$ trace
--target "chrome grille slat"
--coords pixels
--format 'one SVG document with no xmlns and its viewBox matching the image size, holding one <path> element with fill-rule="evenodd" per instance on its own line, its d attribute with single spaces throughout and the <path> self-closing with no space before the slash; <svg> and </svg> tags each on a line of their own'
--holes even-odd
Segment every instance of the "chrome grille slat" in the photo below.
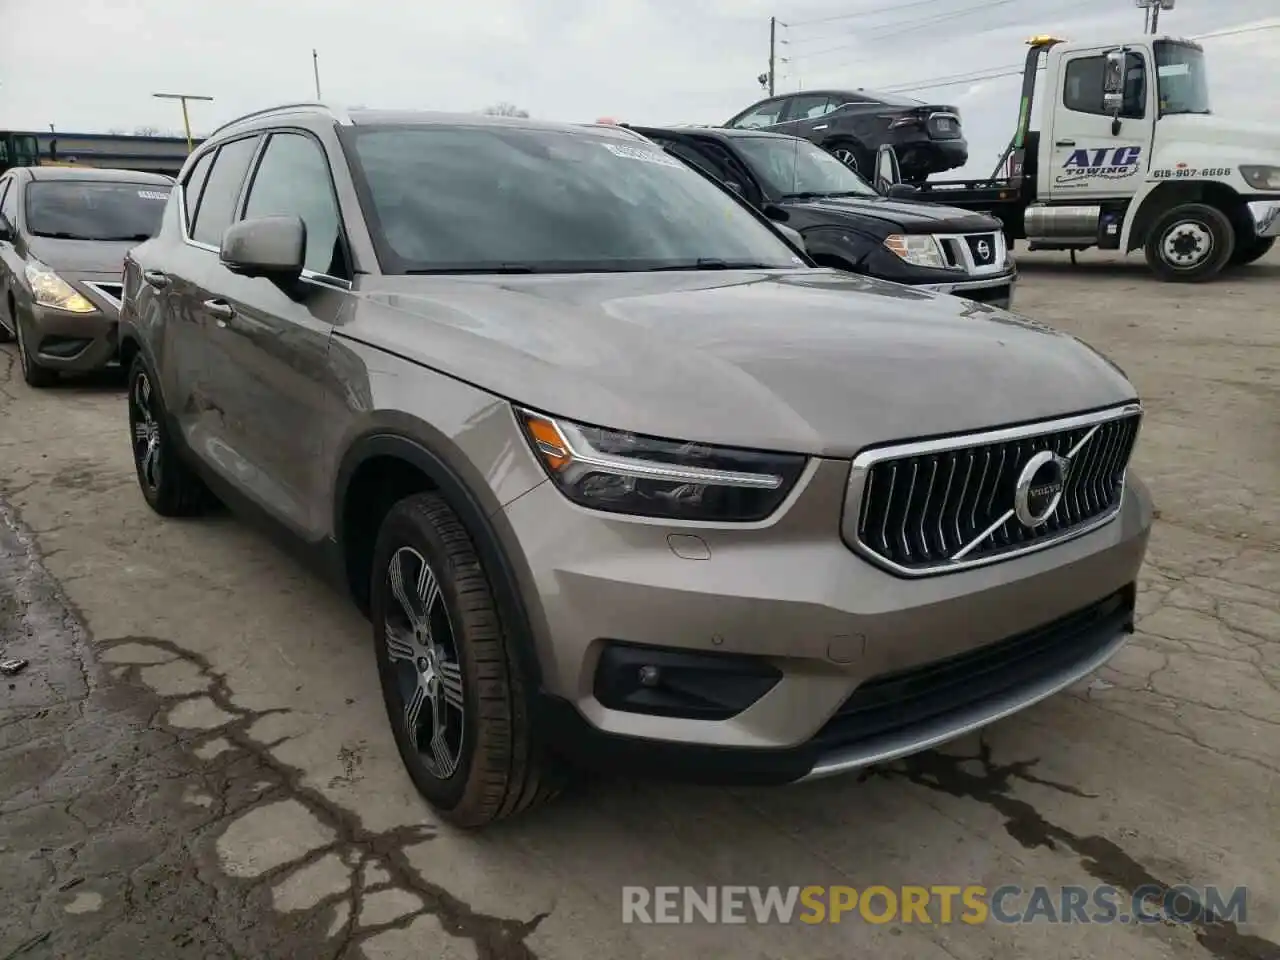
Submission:
<svg viewBox="0 0 1280 960">
<path fill-rule="evenodd" d="M 1012 429 L 870 451 L 855 460 L 855 491 L 861 500 L 847 516 L 857 518 L 856 529 L 847 528 L 846 536 L 856 548 L 898 572 L 914 576 L 995 561 L 1009 555 L 1023 553 L 1084 532 L 1108 520 L 1119 509 L 1123 480 L 1140 427 L 1141 407 L 1132 406 Z M 1018 480 L 1030 458 L 1047 450 L 1066 458 L 1071 452 L 1058 509 L 1034 528 L 1025 526 L 1012 512 Z"/>
</svg>

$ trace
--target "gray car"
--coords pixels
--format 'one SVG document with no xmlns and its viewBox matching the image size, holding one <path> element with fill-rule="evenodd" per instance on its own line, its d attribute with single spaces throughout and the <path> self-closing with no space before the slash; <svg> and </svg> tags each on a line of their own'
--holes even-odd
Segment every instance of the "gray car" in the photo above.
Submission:
<svg viewBox="0 0 1280 960">
<path fill-rule="evenodd" d="M 25 381 L 33 387 L 47 387 L 57 380 L 59 372 L 86 373 L 117 361 L 117 324 L 124 258 L 129 248 L 155 234 L 174 180 L 166 176 L 122 170 L 57 167 L 15 168 L 0 178 L 0 342 L 17 338 L 20 364 Z"/>
<path fill-rule="evenodd" d="M 1135 588 L 1153 513 L 1145 487 L 1127 470 L 1142 414 L 1133 386 L 1115 366 L 1075 339 L 990 306 L 806 265 L 767 219 L 629 131 L 471 116 L 335 111 L 305 104 L 253 114 L 215 132 L 187 162 L 157 235 L 127 257 L 121 331 L 133 452 L 143 496 L 163 516 L 198 513 L 214 495 L 274 528 L 331 574 L 371 619 L 374 654 L 395 741 L 416 787 L 447 819 L 475 827 L 548 797 L 574 765 L 713 781 L 777 784 L 838 773 L 928 748 L 1026 707 L 1088 674 L 1115 653 L 1133 627 Z"/>
</svg>

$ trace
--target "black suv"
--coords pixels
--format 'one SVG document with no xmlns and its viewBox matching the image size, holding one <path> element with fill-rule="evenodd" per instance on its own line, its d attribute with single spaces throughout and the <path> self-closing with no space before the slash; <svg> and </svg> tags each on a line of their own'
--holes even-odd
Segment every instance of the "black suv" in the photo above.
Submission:
<svg viewBox="0 0 1280 960">
<path fill-rule="evenodd" d="M 865 176 L 870 176 L 878 148 L 883 145 L 893 146 L 900 160 L 902 177 L 908 183 L 921 183 L 930 175 L 961 167 L 968 161 L 968 150 L 957 108 L 947 105 L 933 105 L 909 98 L 863 90 L 849 91 L 801 91 L 773 97 L 756 103 L 724 124 L 729 129 L 763 130 L 801 137 L 827 150 Z"/>
<path fill-rule="evenodd" d="M 662 146 L 670 153 L 729 188 L 773 221 L 799 232 L 811 260 L 819 264 L 1009 308 L 1017 275 L 999 221 L 988 215 L 907 199 L 885 197 L 837 159 L 806 140 L 764 132 L 707 128 L 627 127 Z"/>
</svg>

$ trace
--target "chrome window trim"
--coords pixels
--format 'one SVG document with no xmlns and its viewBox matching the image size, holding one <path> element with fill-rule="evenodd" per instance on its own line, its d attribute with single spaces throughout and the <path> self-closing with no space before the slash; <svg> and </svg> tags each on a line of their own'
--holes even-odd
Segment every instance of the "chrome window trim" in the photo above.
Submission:
<svg viewBox="0 0 1280 960">
<path fill-rule="evenodd" d="M 857 554 L 877 566 L 901 577 L 913 579 L 942 575 L 1003 562 L 1043 550 L 1089 534 L 1112 522 L 1122 509 L 1124 485 L 1127 477 L 1128 462 L 1121 479 L 1122 493 L 1115 506 L 1104 514 L 1054 535 L 1035 542 L 982 557 L 952 560 L 921 568 L 908 567 L 885 558 L 863 542 L 858 534 L 858 522 L 868 473 L 872 466 L 883 461 L 942 452 L 1036 437 L 1083 427 L 1091 427 L 1134 416 L 1138 417 L 1139 433 L 1144 410 L 1142 404 L 1137 400 L 1099 411 L 993 430 L 897 444 L 862 451 L 854 458 L 846 493 L 843 529 L 845 538 Z"/>
</svg>

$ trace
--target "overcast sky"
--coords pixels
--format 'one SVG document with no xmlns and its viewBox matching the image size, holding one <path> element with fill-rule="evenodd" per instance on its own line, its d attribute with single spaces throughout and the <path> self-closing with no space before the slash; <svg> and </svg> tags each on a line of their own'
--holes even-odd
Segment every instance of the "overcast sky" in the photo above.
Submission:
<svg viewBox="0 0 1280 960">
<path fill-rule="evenodd" d="M 928 80 L 1021 64 L 1026 36 L 1047 31 L 1069 39 L 1115 39 L 1140 34 L 1144 17 L 1131 0 L 721 0 L 468 0 L 460 3 L 414 3 L 397 0 L 0 0 L 0 128 L 103 132 L 148 126 L 181 129 L 179 106 L 150 97 L 154 91 L 213 95 L 214 102 L 191 105 L 196 133 L 260 106 L 314 97 L 311 50 L 318 48 L 323 98 L 337 104 L 469 111 L 507 100 L 544 119 L 591 120 L 604 115 L 647 123 L 721 122 L 762 96 L 756 78 L 767 66 L 770 15 L 779 17 L 780 90 L 816 86 L 919 87 L 909 95 L 958 106 L 971 142 L 971 169 L 987 172 L 1013 130 L 1018 84 L 1016 76 L 929 88 Z M 1280 122 L 1280 29 L 1262 29 L 1207 40 L 1215 111 L 1223 115 Z M 1280 0 L 1180 0 L 1160 23 L 1170 33 L 1190 35 L 1280 23 Z"/>
</svg>

